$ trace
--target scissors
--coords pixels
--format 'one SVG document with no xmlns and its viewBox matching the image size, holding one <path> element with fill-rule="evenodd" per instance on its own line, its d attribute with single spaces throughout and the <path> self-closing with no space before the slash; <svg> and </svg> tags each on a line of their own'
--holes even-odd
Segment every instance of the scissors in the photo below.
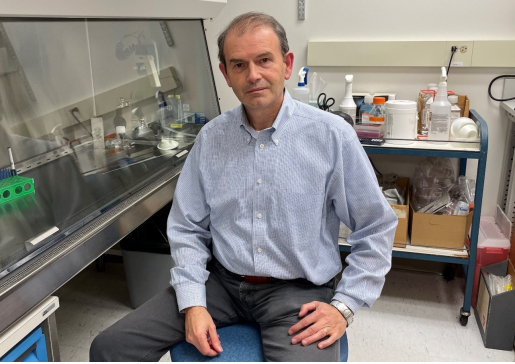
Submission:
<svg viewBox="0 0 515 364">
<path fill-rule="evenodd" d="M 325 93 L 321 93 L 318 97 L 317 102 L 319 108 L 325 111 L 328 111 L 330 107 L 334 105 L 335 101 L 334 98 L 327 98 L 327 96 Z"/>
</svg>

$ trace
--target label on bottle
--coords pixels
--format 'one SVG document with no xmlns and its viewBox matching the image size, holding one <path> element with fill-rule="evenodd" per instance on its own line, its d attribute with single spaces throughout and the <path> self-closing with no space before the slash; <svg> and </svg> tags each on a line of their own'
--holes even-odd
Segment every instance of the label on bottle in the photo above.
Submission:
<svg viewBox="0 0 515 364">
<path fill-rule="evenodd" d="M 370 120 L 369 119 L 370 114 L 365 112 L 363 113 L 362 114 L 361 123 L 367 125 L 365 124 L 369 124 Z"/>
<path fill-rule="evenodd" d="M 449 114 L 434 114 L 430 112 L 429 114 L 430 126 L 430 133 L 437 134 L 447 134 L 448 136 L 449 120 L 450 122 Z"/>
<path fill-rule="evenodd" d="M 371 123 L 385 124 L 384 123 L 384 116 L 369 116 L 369 119 Z"/>
<path fill-rule="evenodd" d="M 393 114 L 387 114 L 386 117 L 386 121 L 385 125 L 386 129 L 385 131 L 386 135 L 386 138 L 393 138 L 393 123 L 394 121 Z"/>
</svg>

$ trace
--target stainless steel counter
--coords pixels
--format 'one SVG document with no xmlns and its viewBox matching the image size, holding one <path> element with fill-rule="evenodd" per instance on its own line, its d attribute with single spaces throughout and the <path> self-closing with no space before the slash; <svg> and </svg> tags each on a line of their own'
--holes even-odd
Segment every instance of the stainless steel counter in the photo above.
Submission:
<svg viewBox="0 0 515 364">
<path fill-rule="evenodd" d="M 14 17 L 0 20 L 0 49 L 4 50 L 6 68 L 0 86 L 3 104 L 0 108 L 0 147 L 11 147 L 19 175 L 34 179 L 35 192 L 23 196 L 19 188 L 4 187 L 0 196 L 0 332 L 61 286 L 172 199 L 181 167 L 202 125 L 220 114 L 203 22 L 200 17 L 193 20 L 175 19 L 39 19 Z M 0 154 L 0 168 L 11 167 L 4 149 Z M 38 34 L 38 47 L 26 47 L 34 40 L 34 34 Z M 171 147 L 169 138 L 179 143 L 177 149 L 163 150 Z"/>
<path fill-rule="evenodd" d="M 15 239 L 10 239 L 11 244 L 3 245 L 18 245 L 37 231 L 58 222 L 64 232 L 53 239 L 47 239 L 46 244 L 32 252 L 22 249 L 27 255 L 18 261 L 24 264 L 16 264 L 0 280 L 0 333 L 29 310 L 60 287 L 162 207 L 172 199 L 179 174 L 188 151 L 191 147 L 192 139 L 187 148 L 180 148 L 177 152 L 161 155 L 155 151 L 146 156 L 144 162 L 131 166 L 89 175 L 90 181 L 79 178 L 82 174 L 77 169 L 74 162 L 66 157 L 55 161 L 32 171 L 30 176 L 34 178 L 38 191 L 25 209 L 20 209 L 0 218 L 1 229 Z M 57 193 L 54 185 L 59 179 L 47 177 L 57 173 L 69 184 L 71 179 L 75 178 L 74 188 L 66 188 L 58 189 L 58 197 L 50 198 L 46 192 Z M 92 183 L 96 188 L 87 188 L 83 184 Z M 126 173 L 131 174 L 131 178 L 123 179 Z M 169 159 L 168 163 L 163 163 L 163 158 Z"/>
</svg>

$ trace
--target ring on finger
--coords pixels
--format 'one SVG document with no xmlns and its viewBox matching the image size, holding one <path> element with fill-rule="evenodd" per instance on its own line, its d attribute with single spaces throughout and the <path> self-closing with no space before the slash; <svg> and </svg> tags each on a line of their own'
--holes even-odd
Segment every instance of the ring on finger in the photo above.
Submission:
<svg viewBox="0 0 515 364">
<path fill-rule="evenodd" d="M 325 328 L 322 329 L 325 331 L 325 336 L 329 335 L 328 334 L 327 329 Z"/>
</svg>

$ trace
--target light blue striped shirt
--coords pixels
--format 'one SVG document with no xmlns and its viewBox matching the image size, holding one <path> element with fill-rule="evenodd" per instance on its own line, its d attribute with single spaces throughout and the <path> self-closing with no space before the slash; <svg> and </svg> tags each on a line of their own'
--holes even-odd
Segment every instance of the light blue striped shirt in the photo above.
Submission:
<svg viewBox="0 0 515 364">
<path fill-rule="evenodd" d="M 318 286 L 327 282 L 343 269 L 337 244 L 340 220 L 354 232 L 347 239 L 353 250 L 346 260 L 348 264 L 337 287 L 334 298 L 344 303 L 355 312 L 362 306 L 370 307 L 380 295 L 386 275 L 391 266 L 391 255 L 397 218 L 379 189 L 374 171 L 352 127 L 340 117 L 296 101 L 285 91 L 282 107 L 271 128 L 258 132 L 249 125 L 243 106 L 239 106 L 215 118 L 202 128 L 184 165 L 178 181 L 168 223 L 168 236 L 175 266 L 171 271 L 171 283 L 175 290 L 180 310 L 192 306 L 206 306 L 205 283 L 209 274 L 205 267 L 211 257 L 210 244 L 217 260 L 231 272 L 243 275 L 268 276 L 283 279 L 305 278 Z"/>
</svg>

